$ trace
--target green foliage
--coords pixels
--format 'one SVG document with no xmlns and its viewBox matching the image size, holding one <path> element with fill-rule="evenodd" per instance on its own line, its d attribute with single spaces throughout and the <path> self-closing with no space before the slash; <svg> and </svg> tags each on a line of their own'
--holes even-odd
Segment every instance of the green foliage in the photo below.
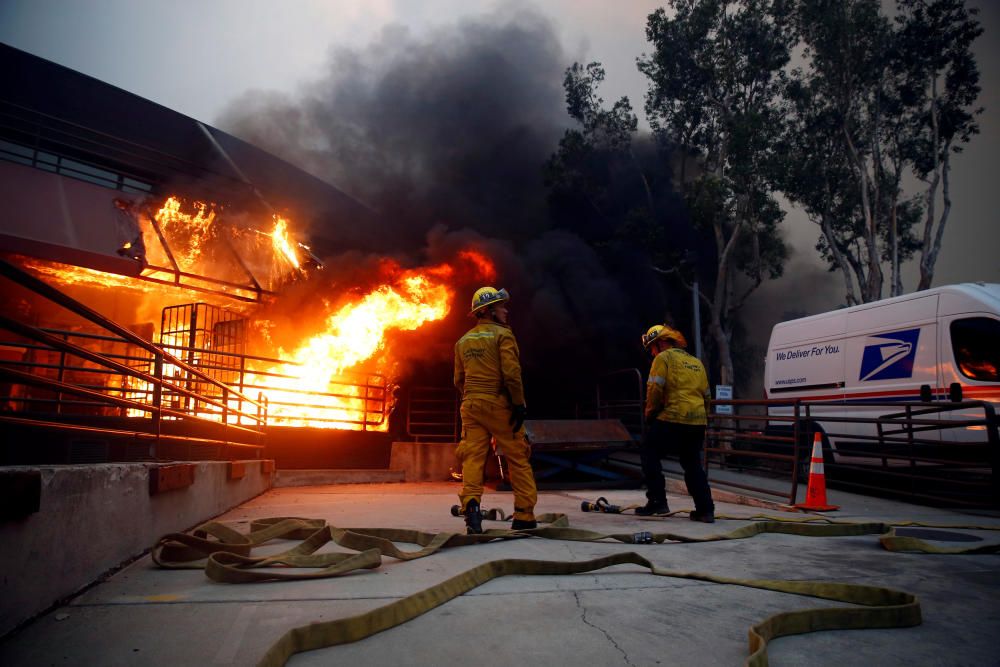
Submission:
<svg viewBox="0 0 1000 667">
<path fill-rule="evenodd" d="M 974 118 L 983 110 L 972 108 L 979 92 L 977 67 L 971 53 L 971 44 L 982 32 L 973 10 L 967 10 L 961 0 L 898 0 L 894 22 L 885 16 L 879 0 L 799 0 L 794 15 L 804 49 L 805 67 L 792 70 L 785 89 L 787 132 L 780 145 L 788 158 L 779 186 L 793 202 L 800 204 L 823 231 L 817 247 L 832 268 L 843 270 L 850 284 L 857 279 L 858 293 L 849 287 L 848 301 L 867 301 L 881 298 L 881 262 L 892 266 L 891 294 L 902 291 L 898 266 L 921 251 L 921 264 L 931 272 L 948 208 L 936 220 L 934 206 L 942 184 L 946 201 L 948 160 L 979 130 Z M 928 183 L 922 192 L 908 194 L 905 185 L 910 174 Z M 931 236 L 932 225 L 939 224 L 936 239 Z"/>
<path fill-rule="evenodd" d="M 780 275 L 786 253 L 776 229 L 783 216 L 771 192 L 781 162 L 773 148 L 783 122 L 779 99 L 782 68 L 787 64 L 793 39 L 792 27 L 782 18 L 787 3 L 755 1 L 739 2 L 676 0 L 670 3 L 674 16 L 670 18 L 662 8 L 649 16 L 646 34 L 655 51 L 638 62 L 639 68 L 650 80 L 645 109 L 652 128 L 663 144 L 680 143 L 683 156 L 695 155 L 699 160 L 698 175 L 688 179 L 686 164 L 682 168 L 683 189 L 693 225 L 729 239 L 744 224 L 752 242 L 740 245 L 735 267 L 752 278 Z M 750 248 L 767 250 L 762 256 L 745 251 Z"/>
<path fill-rule="evenodd" d="M 663 223 L 660 209 L 668 210 L 675 196 L 668 173 L 656 152 L 644 151 L 642 143 L 634 140 L 638 121 L 628 99 L 623 96 L 608 109 L 597 91 L 606 74 L 598 62 L 584 66 L 577 63 L 567 69 L 564 81 L 568 114 L 579 124 L 578 129 L 567 130 L 543 171 L 551 208 L 558 225 L 567 226 L 598 247 L 620 238 L 659 249 L 665 239 L 659 228 Z"/>
<path fill-rule="evenodd" d="M 599 62 L 569 67 L 564 80 L 568 113 L 580 126 L 567 132 L 544 170 L 552 202 L 558 202 L 587 239 L 599 244 L 613 238 L 629 238 L 645 245 L 656 270 L 685 279 L 699 278 L 713 318 L 711 329 L 725 377 L 736 313 L 745 298 L 763 279 L 780 277 L 787 254 L 779 229 L 784 216 L 778 192 L 802 208 L 822 229 L 816 247 L 822 257 L 845 276 L 849 303 L 882 297 L 882 262 L 892 266 L 891 290 L 900 291 L 899 265 L 921 253 L 922 285 L 929 280 L 948 209 L 947 178 L 950 158 L 978 132 L 979 72 L 970 48 L 983 29 L 961 0 L 898 0 L 893 21 L 883 12 L 881 0 L 667 0 L 668 7 L 649 14 L 645 30 L 651 51 L 636 62 L 649 84 L 643 108 L 659 152 L 637 155 L 637 118 L 627 97 L 608 107 L 597 92 L 606 75 Z M 686 237 L 668 228 L 666 214 L 675 188 L 681 197 L 692 234 Z M 693 237 L 715 249 L 698 248 L 700 275 L 691 274 Z M 938 218 L 934 211 L 940 183 L 946 205 Z M 907 190 L 913 176 L 926 182 L 924 191 Z M 734 289 L 739 275 L 748 291 L 741 295 Z"/>
<path fill-rule="evenodd" d="M 976 19 L 979 10 L 966 8 L 963 0 L 898 0 L 896 21 L 897 63 L 903 70 L 905 102 L 911 111 L 913 135 L 908 156 L 918 177 L 925 178 L 934 171 L 934 158 L 943 159 L 942 151 L 961 152 L 961 144 L 968 143 L 980 130 L 975 118 L 984 109 L 974 107 L 980 92 L 978 67 L 971 51 L 972 44 L 984 31 Z M 932 79 L 943 79 L 937 86 L 937 99 L 932 99 Z M 931 110 L 936 113 L 938 126 L 935 132 Z"/>
</svg>

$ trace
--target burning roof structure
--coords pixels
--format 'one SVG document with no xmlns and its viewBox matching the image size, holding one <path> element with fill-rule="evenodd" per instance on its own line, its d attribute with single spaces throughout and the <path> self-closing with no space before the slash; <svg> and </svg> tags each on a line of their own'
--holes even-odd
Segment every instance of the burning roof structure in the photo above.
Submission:
<svg viewBox="0 0 1000 667">
<path fill-rule="evenodd" d="M 458 286 L 495 279 L 492 260 L 475 247 L 457 248 L 445 259 L 422 266 L 405 265 L 390 257 L 360 255 L 351 266 L 323 267 L 324 248 L 353 249 L 357 229 L 369 238 L 381 223 L 378 214 L 332 186 L 230 135 L 119 89 L 0 44 L 0 198 L 6 214 L 0 222 L 0 248 L 6 281 L 0 302 L 0 422 L 13 424 L 24 415 L 44 416 L 53 427 L 75 417 L 154 420 L 156 427 L 191 418 L 253 430 L 262 424 L 384 431 L 395 400 L 394 389 L 404 354 L 395 352 L 400 337 L 438 323 L 454 308 Z"/>
</svg>

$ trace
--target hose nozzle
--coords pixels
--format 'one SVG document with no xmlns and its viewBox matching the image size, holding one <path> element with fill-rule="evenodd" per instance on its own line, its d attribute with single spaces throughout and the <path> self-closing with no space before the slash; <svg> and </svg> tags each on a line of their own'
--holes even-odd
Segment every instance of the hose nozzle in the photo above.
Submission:
<svg viewBox="0 0 1000 667">
<path fill-rule="evenodd" d="M 586 512 L 622 513 L 622 510 L 620 506 L 610 504 L 606 498 L 600 496 L 596 502 L 582 501 L 581 506 L 581 511 Z"/>
</svg>

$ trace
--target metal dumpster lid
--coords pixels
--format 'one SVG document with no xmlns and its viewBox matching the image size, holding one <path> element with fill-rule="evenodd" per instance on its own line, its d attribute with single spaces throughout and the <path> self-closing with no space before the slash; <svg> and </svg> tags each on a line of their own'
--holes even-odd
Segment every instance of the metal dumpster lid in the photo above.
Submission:
<svg viewBox="0 0 1000 667">
<path fill-rule="evenodd" d="M 632 441 L 632 437 L 622 422 L 617 419 L 593 419 L 591 420 L 527 420 L 524 425 L 528 441 L 533 444 L 605 443 L 624 443 Z"/>
</svg>

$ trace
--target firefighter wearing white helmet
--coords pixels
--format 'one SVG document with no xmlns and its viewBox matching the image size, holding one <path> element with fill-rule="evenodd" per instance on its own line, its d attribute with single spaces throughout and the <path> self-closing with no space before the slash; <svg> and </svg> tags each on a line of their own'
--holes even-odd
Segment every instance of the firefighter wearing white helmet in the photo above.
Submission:
<svg viewBox="0 0 1000 667">
<path fill-rule="evenodd" d="M 661 462 L 661 458 L 668 443 L 672 443 L 678 452 L 688 491 L 695 503 L 695 509 L 690 515 L 690 520 L 714 523 L 714 505 L 702 461 L 703 443 L 707 420 L 709 393 L 707 374 L 701 361 L 684 350 L 687 343 L 682 333 L 666 325 L 653 325 L 642 337 L 642 345 L 654 356 L 647 383 L 645 413 L 647 429 L 640 452 L 646 487 L 647 505 L 636 509 L 636 514 L 645 515 L 669 513 Z"/>
<path fill-rule="evenodd" d="M 523 429 L 526 409 L 517 342 L 508 323 L 507 303 L 510 297 L 505 289 L 482 287 L 473 294 L 470 315 L 477 318 L 477 324 L 455 344 L 454 382 L 462 397 L 460 412 L 462 420 L 462 434 L 456 453 L 462 464 L 463 487 L 459 496 L 469 535 L 482 532 L 480 503 L 483 491 L 483 476 L 491 435 L 507 459 L 510 480 L 514 495 L 514 510 L 512 528 L 516 530 L 528 529 L 537 527 L 534 512 L 537 496 L 535 480 L 529 461 L 530 451 Z"/>
</svg>

